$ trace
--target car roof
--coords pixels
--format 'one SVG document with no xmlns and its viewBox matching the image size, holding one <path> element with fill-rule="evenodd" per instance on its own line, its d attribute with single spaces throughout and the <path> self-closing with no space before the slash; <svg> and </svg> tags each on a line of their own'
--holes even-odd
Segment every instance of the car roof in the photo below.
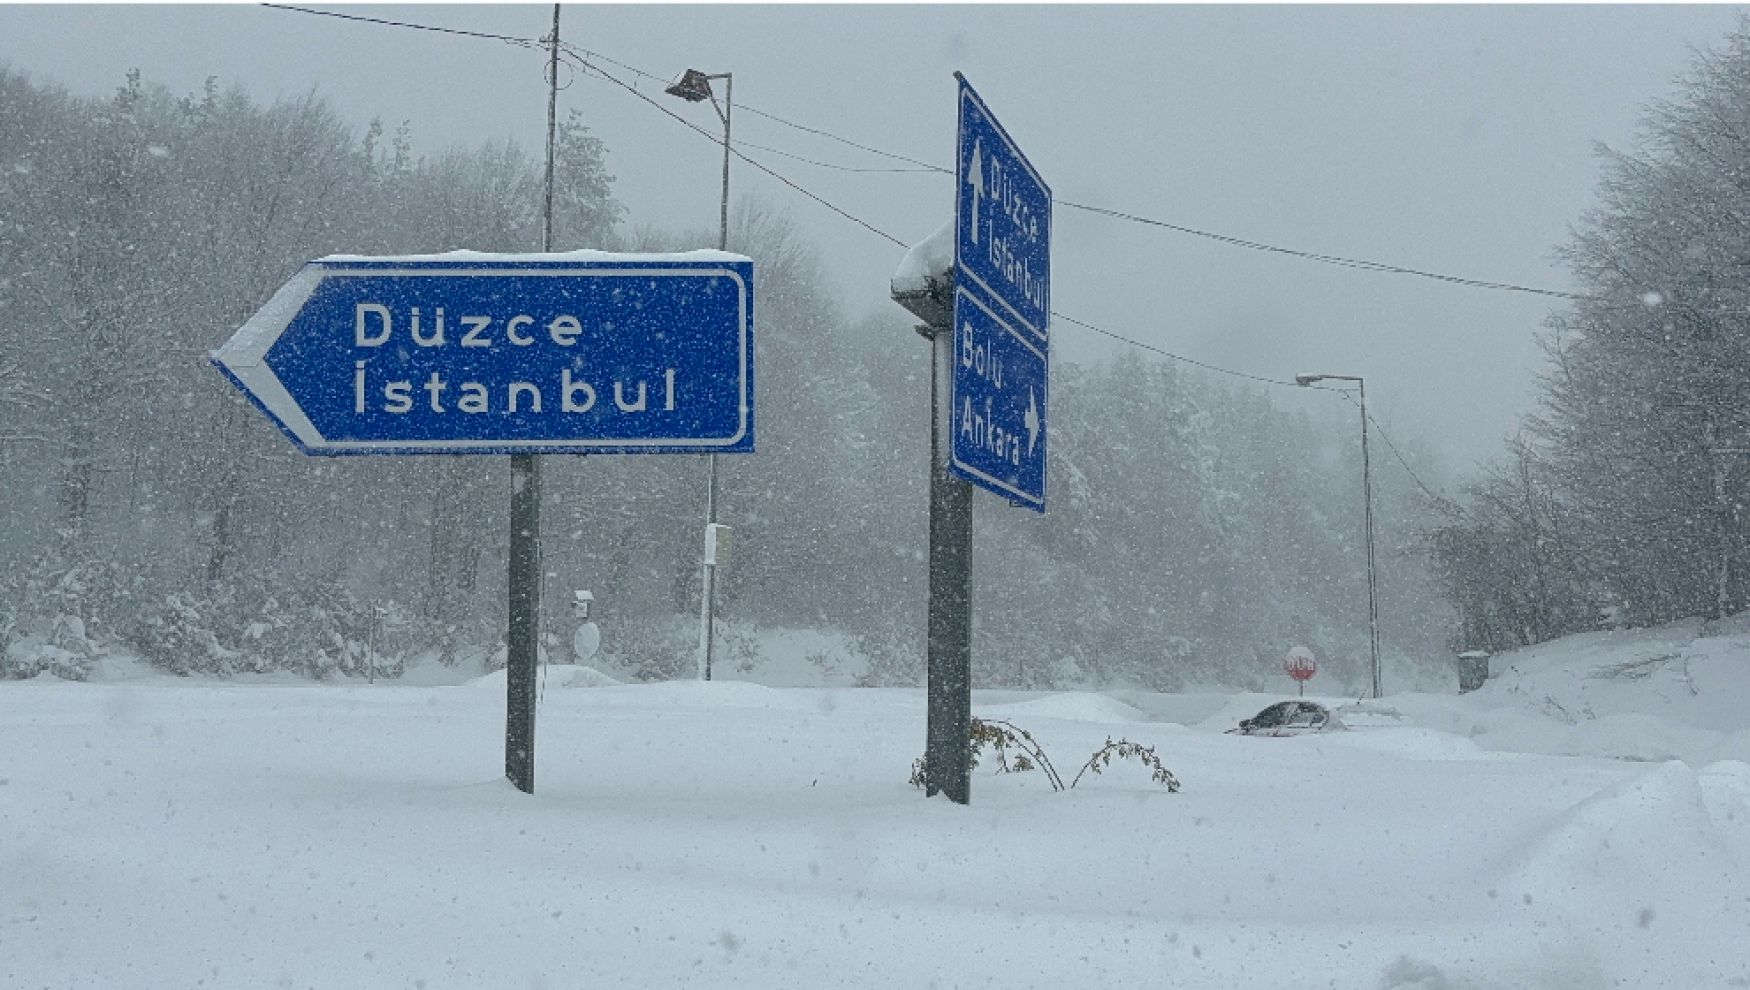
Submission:
<svg viewBox="0 0 1750 990">
<path fill-rule="evenodd" d="M 1302 699 L 1289 699 L 1284 701 L 1276 702 L 1266 706 L 1261 712 L 1287 706 L 1297 706 L 1303 710 L 1330 711 L 1326 706 L 1318 702 Z"/>
</svg>

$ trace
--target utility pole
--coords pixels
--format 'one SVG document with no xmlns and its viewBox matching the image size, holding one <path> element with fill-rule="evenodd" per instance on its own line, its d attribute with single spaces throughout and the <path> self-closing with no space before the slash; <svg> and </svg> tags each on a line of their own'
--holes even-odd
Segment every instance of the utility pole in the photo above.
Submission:
<svg viewBox="0 0 1750 990">
<path fill-rule="evenodd" d="M 541 594 L 540 507 L 540 465 L 537 454 L 512 454 L 508 577 L 506 775 L 525 794 L 534 792 L 536 683 L 539 643 L 539 618 Z M 549 93 L 542 251 L 552 251 L 552 235 L 560 4 L 555 4 L 549 46 Z"/>
</svg>

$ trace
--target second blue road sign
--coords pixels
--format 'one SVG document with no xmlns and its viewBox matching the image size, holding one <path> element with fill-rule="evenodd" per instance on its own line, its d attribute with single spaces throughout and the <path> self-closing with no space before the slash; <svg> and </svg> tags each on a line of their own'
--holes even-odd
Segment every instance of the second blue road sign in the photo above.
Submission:
<svg viewBox="0 0 1750 990">
<path fill-rule="evenodd" d="M 1045 507 L 1049 351 L 1051 191 L 967 81 L 956 74 L 960 84 L 956 213 L 952 449 L 949 467 L 958 477 L 1041 513 Z"/>
</svg>

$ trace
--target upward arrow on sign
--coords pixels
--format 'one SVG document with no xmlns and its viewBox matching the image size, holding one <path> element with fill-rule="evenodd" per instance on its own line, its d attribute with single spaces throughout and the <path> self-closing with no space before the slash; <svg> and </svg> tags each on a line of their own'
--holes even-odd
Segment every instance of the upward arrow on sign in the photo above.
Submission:
<svg viewBox="0 0 1750 990">
<path fill-rule="evenodd" d="M 975 140 L 970 163 L 966 173 L 966 183 L 972 187 L 972 205 L 970 238 L 976 244 L 979 240 L 979 211 L 984 190 L 984 180 L 980 142 Z"/>
</svg>

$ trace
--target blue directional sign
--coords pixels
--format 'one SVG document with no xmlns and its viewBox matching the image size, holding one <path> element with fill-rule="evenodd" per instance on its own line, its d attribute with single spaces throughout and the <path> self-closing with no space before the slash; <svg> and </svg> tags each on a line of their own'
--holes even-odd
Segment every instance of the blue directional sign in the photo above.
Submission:
<svg viewBox="0 0 1750 990">
<path fill-rule="evenodd" d="M 1010 500 L 1042 512 L 1044 508 L 1048 361 L 1045 346 L 1038 338 L 1015 327 L 973 291 L 957 287 L 955 309 L 952 466 L 959 475 Z"/>
<path fill-rule="evenodd" d="M 458 254 L 387 258 L 331 257 L 309 263 L 212 356 L 212 361 L 308 454 L 643 453 L 751 452 L 754 448 L 753 273 L 750 259 L 718 252 L 649 256 L 579 252 L 565 256 Z"/>
<path fill-rule="evenodd" d="M 1050 240 L 1052 199 L 1049 188 L 965 79 L 957 75 L 960 83 L 958 144 L 956 282 L 971 282 L 1024 329 L 1044 338 L 1050 314 Z"/>
<path fill-rule="evenodd" d="M 960 477 L 1038 512 L 1045 510 L 1046 422 L 1049 358 L 1051 191 L 964 77 L 959 74 L 959 108 L 955 264 L 955 341 L 951 470 Z"/>
</svg>

